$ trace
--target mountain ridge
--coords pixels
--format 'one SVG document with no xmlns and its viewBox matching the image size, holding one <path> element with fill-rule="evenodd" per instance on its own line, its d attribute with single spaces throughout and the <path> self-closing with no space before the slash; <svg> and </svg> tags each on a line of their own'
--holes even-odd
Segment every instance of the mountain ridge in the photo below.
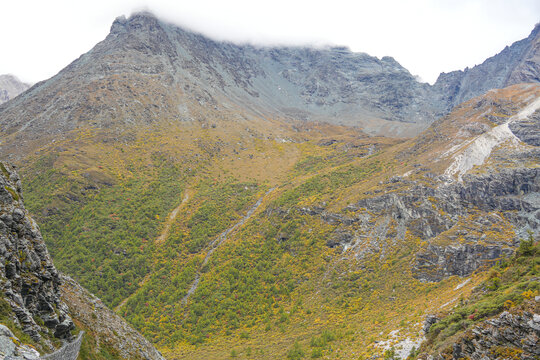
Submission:
<svg viewBox="0 0 540 360">
<path fill-rule="evenodd" d="M 527 38 L 515 42 L 497 54 L 487 59 L 482 63 L 473 67 L 447 73 L 441 73 L 434 85 L 438 89 L 447 89 L 449 106 L 453 107 L 472 98 L 482 94 L 492 89 L 502 88 L 519 83 L 540 82 L 540 76 L 540 27 L 540 23 L 537 23 Z"/>
<path fill-rule="evenodd" d="M 213 107 L 221 111 L 237 107 L 249 117 L 274 117 L 307 121 L 319 121 L 358 126 L 368 133 L 413 136 L 425 128 L 438 117 L 444 115 L 456 104 L 487 91 L 482 85 L 473 83 L 477 67 L 465 72 L 454 72 L 441 75 L 435 85 L 421 83 L 396 61 L 389 57 L 378 59 L 363 53 L 354 53 L 340 47 L 320 49 L 296 47 L 259 47 L 214 41 L 201 35 L 164 22 L 149 13 L 137 13 L 128 18 L 120 17 L 115 20 L 107 37 L 90 51 L 80 57 L 51 79 L 39 83 L 30 90 L 32 97 L 21 96 L 17 101 L 0 107 L 0 131 L 7 134 L 27 128 L 44 133 L 56 132 L 47 123 L 53 122 L 58 128 L 73 130 L 80 121 L 101 124 L 100 118 L 108 118 L 108 124 L 114 123 L 114 118 L 127 115 L 137 122 L 150 122 L 152 117 L 186 118 L 182 111 L 191 103 Z M 502 53 L 491 58 L 487 62 L 510 53 L 516 58 L 531 56 L 533 63 L 538 55 L 538 26 L 528 38 L 515 43 Z M 122 104 L 103 98 L 125 94 L 126 99 L 134 91 L 155 104 Z M 502 87 L 500 69 L 495 67 L 487 78 L 498 87 Z M 538 69 L 534 67 L 527 68 L 526 80 L 538 81 Z M 84 94 L 101 88 L 102 96 L 87 98 Z M 518 78 L 522 72 L 517 66 L 512 78 Z M 64 89 L 70 89 L 80 95 L 69 95 Z M 53 96 L 55 100 L 55 109 L 51 108 Z M 531 62 L 523 58 L 523 65 Z M 125 84 L 129 77 L 132 85 Z"/>
</svg>

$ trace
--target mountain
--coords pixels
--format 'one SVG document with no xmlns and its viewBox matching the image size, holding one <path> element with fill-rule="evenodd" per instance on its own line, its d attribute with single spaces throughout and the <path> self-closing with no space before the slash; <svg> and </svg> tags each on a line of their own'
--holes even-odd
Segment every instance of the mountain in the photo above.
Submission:
<svg viewBox="0 0 540 360">
<path fill-rule="evenodd" d="M 51 79 L 38 84 L 15 104 L 2 110 L 3 132 L 10 133 L 22 127 L 41 132 L 50 132 L 44 126 L 53 120 L 58 127 L 71 130 L 81 121 L 92 121 L 102 125 L 114 123 L 114 119 L 127 117 L 136 122 L 150 122 L 161 116 L 180 120 L 190 116 L 183 111 L 190 101 L 221 110 L 240 108 L 250 116 L 279 117 L 359 125 L 374 133 L 389 132 L 410 134 L 418 131 L 432 121 L 439 108 L 426 98 L 429 86 L 417 82 L 411 74 L 390 57 L 379 59 L 360 53 L 353 53 L 344 48 L 319 49 L 295 47 L 262 48 L 214 41 L 203 36 L 164 22 L 147 13 L 138 13 L 128 19 L 119 18 L 114 22 L 107 38 Z M 116 97 L 130 98 L 137 93 L 141 99 L 148 95 L 153 103 L 117 103 Z M 88 109 L 81 109 L 76 104 L 88 104 Z M 80 98 L 97 91 L 93 98 Z"/>
<path fill-rule="evenodd" d="M 537 33 L 510 48 L 494 58 L 499 67 L 482 66 L 483 81 L 465 82 L 457 72 L 453 88 L 440 79 L 434 86 L 418 82 L 392 58 L 377 59 L 342 48 L 261 47 L 216 42 L 143 13 L 115 20 L 108 37 L 56 75 L 0 107 L 1 153 L 19 165 L 28 211 L 41 225 L 44 239 L 58 269 L 69 275 L 60 290 L 75 323 L 98 337 L 89 347 L 123 337 L 131 331 L 107 330 L 122 317 L 170 359 L 281 358 L 405 358 L 410 353 L 419 359 L 451 355 L 455 343 L 457 355 L 534 353 L 536 295 L 539 287 L 535 259 L 540 223 L 538 151 L 540 84 L 532 79 L 500 89 L 481 90 L 502 76 L 499 68 L 507 61 L 514 74 L 532 73 L 536 62 L 532 45 Z M 493 334 L 509 325 L 517 333 L 508 343 Z M 460 90 L 463 98 L 482 92 L 465 102 L 454 103 Z M 77 282 L 102 299 L 103 304 L 77 286 Z M 102 309 L 93 317 L 91 309 Z"/>
<path fill-rule="evenodd" d="M 538 82 L 537 56 L 538 48 L 538 27 L 525 39 L 516 43 L 482 64 L 471 69 L 441 75 L 434 86 L 419 82 L 390 56 L 379 59 L 363 53 L 354 53 L 343 47 L 324 48 L 288 47 L 259 47 L 214 41 L 203 36 L 164 22 L 148 13 L 138 13 L 127 19 L 122 17 L 115 20 L 107 38 L 49 80 L 39 83 L 18 100 L 0 108 L 2 133 L 8 135 L 25 129 L 25 141 L 43 140 L 50 141 L 57 133 L 76 129 L 83 123 L 100 127 L 120 126 L 127 123 L 151 123 L 163 118 L 178 121 L 191 120 L 190 107 L 208 107 L 220 112 L 241 111 L 248 118 L 261 117 L 325 122 L 357 126 L 370 134 L 414 136 L 455 105 L 494 88 L 500 88 L 518 82 Z"/>
<path fill-rule="evenodd" d="M 490 90 L 501 88 L 520 83 L 538 83 L 540 79 L 540 22 L 527 38 L 514 43 L 496 55 L 486 60 L 482 64 L 463 70 L 441 74 L 434 85 L 434 89 L 441 94 L 449 109 L 474 97 L 481 95 Z"/>
<path fill-rule="evenodd" d="M 12 75 L 0 75 L 0 104 L 1 104 L 15 97 L 29 88 L 31 85 L 21 82 L 19 79 Z"/>
<path fill-rule="evenodd" d="M 163 359 L 159 353 L 139 334 L 74 281 L 64 276 L 57 271 L 47 250 L 38 226 L 25 209 L 23 202 L 22 187 L 20 177 L 11 165 L 0 162 L 0 284 L 2 291 L 0 298 L 1 313 L 0 318 L 0 350 L 2 355 L 10 359 L 38 359 L 40 355 L 36 349 L 43 353 L 53 353 L 47 358 L 68 360 L 71 359 Z M 105 333 L 100 327 L 104 325 L 108 328 Z M 75 330 L 80 334 L 76 337 L 71 333 Z M 87 321 L 91 318 L 99 319 L 100 325 L 97 320 Z M 77 356 L 82 345 L 81 357 Z M 61 339 L 68 344 L 63 347 Z M 87 352 L 94 352 L 100 355 L 92 355 Z M 15 338 L 14 332 L 20 339 Z"/>
</svg>

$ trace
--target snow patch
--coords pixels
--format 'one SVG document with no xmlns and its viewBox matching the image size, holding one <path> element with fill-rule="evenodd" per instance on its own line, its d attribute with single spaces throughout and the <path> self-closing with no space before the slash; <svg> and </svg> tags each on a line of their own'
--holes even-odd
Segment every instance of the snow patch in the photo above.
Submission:
<svg viewBox="0 0 540 360">
<path fill-rule="evenodd" d="M 407 177 L 412 174 L 412 172 L 415 170 L 412 170 L 408 171 L 401 176 L 403 177 Z"/>
</svg>

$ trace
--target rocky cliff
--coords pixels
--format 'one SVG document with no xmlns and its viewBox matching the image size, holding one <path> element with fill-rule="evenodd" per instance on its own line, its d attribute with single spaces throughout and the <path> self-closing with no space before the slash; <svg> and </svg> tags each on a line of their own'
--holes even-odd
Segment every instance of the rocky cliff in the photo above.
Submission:
<svg viewBox="0 0 540 360">
<path fill-rule="evenodd" d="M 456 342 L 452 348 L 452 359 L 459 359 L 467 356 L 472 359 L 487 358 L 507 358 L 512 357 L 522 359 L 537 359 L 540 355 L 540 319 L 538 303 L 531 305 L 533 312 L 527 311 L 506 311 L 494 318 L 483 322 L 467 332 L 460 341 Z"/>
<path fill-rule="evenodd" d="M 12 75 L 0 75 L 0 104 L 1 104 L 15 97 L 30 87 L 30 85 L 22 82 L 19 79 Z"/>
<path fill-rule="evenodd" d="M 16 316 L 16 320 L 20 325 L 25 333 L 29 334 L 35 341 L 40 341 L 43 334 L 51 334 L 60 339 L 70 339 L 74 326 L 67 307 L 60 297 L 60 277 L 52 262 L 37 225 L 29 215 L 22 202 L 22 191 L 20 179 L 12 167 L 0 162 L 1 175 L 0 173 L 0 282 L 4 298 L 8 302 Z"/>
</svg>

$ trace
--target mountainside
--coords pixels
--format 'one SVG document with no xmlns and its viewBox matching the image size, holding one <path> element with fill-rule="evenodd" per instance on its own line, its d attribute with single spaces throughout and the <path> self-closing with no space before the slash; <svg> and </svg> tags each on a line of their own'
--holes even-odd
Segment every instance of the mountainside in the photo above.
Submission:
<svg viewBox="0 0 540 360">
<path fill-rule="evenodd" d="M 524 353 L 528 357 L 537 342 L 535 309 L 538 290 L 536 244 L 540 231 L 540 85 L 535 78 L 538 26 L 529 37 L 473 69 L 441 77 L 435 86 L 419 83 L 392 58 L 377 59 L 343 49 L 267 48 L 216 42 L 142 13 L 115 20 L 108 37 L 52 78 L 38 84 L 0 108 L 1 153 L 17 163 L 24 181 L 26 206 L 40 224 L 48 248 L 58 268 L 67 275 L 60 290 L 75 325 L 90 334 L 80 353 L 98 347 L 117 357 L 136 358 L 131 349 L 144 358 L 160 355 L 122 321 L 122 317 L 170 359 L 368 358 L 447 357 L 456 343 L 456 355 Z M 509 344 L 502 341 L 485 342 L 494 332 L 508 326 L 520 333 Z M 488 86 L 503 87 L 502 77 L 528 81 L 503 88 L 482 90 Z M 102 303 L 80 287 L 77 282 L 102 299 Z M 397 138 L 376 134 L 407 135 Z"/>
<path fill-rule="evenodd" d="M 390 56 L 378 59 L 362 53 L 354 53 L 339 47 L 320 49 L 293 47 L 266 48 L 213 41 L 203 36 L 163 22 L 148 13 L 138 13 L 128 19 L 119 18 L 115 21 L 107 38 L 52 78 L 36 85 L 30 92 L 0 109 L 0 131 L 6 135 L 17 133 L 29 142 L 46 134 L 46 140 L 58 137 L 58 131 L 74 130 L 83 124 L 101 127 L 120 126 L 127 123 L 148 124 L 163 118 L 173 121 L 197 120 L 192 107 L 208 107 L 220 112 L 239 111 L 249 118 L 264 117 L 327 122 L 358 126 L 370 134 L 415 135 L 457 104 L 492 88 L 498 88 L 520 81 L 538 82 L 537 69 L 538 27 L 530 36 L 479 66 L 465 72 L 455 72 L 442 76 L 434 87 L 419 82 Z"/>
<path fill-rule="evenodd" d="M 527 38 L 514 43 L 496 55 L 486 60 L 481 64 L 464 70 L 441 74 L 434 85 L 434 89 L 443 96 L 442 101 L 446 102 L 449 109 L 472 98 L 483 94 L 489 90 L 501 88 L 520 83 L 538 83 L 540 79 L 540 22 Z"/>
<path fill-rule="evenodd" d="M 163 359 L 159 353 L 139 334 L 74 281 L 60 274 L 53 264 L 42 237 L 38 226 L 24 208 L 20 178 L 11 165 L 0 162 L 0 285 L 2 292 L 0 299 L 0 354 L 10 359 L 36 359 L 40 358 L 36 349 L 43 353 L 54 353 L 45 358 L 66 360 L 83 359 Z M 71 331 L 85 330 L 87 334 L 82 339 L 82 351 L 78 358 L 81 336 L 75 337 Z M 73 353 L 59 350 L 62 341 L 73 344 Z M 102 324 L 87 320 L 94 317 L 99 318 Z M 107 327 L 106 335 L 100 328 L 104 323 Z M 19 336 L 20 340 L 14 337 L 14 332 Z"/>
<path fill-rule="evenodd" d="M 22 82 L 13 75 L 0 75 L 0 104 L 1 104 L 15 97 L 26 90 L 30 87 L 30 85 Z"/>
</svg>

